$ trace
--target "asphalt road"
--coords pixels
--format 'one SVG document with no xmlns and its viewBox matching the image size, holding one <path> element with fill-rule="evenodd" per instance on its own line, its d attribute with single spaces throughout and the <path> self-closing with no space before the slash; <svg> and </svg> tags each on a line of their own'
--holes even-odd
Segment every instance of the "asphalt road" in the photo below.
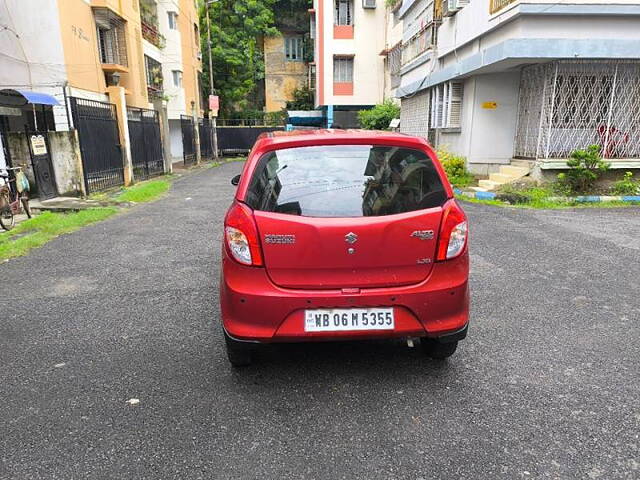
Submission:
<svg viewBox="0 0 640 480">
<path fill-rule="evenodd" d="M 640 478 L 640 332 L 640 209 L 527 211 L 466 204 L 472 227 L 472 323 L 469 336 L 449 362 L 433 362 L 399 341 L 278 346 L 261 351 L 253 367 L 235 372 L 226 362 L 216 303 L 222 217 L 234 190 L 228 181 L 242 167 L 237 162 L 179 179 L 167 197 L 58 239 L 26 256 L 0 265 L 2 288 L 0 331 L 0 479 L 174 478 L 239 479 L 513 479 L 524 478 L 605 479 Z"/>
</svg>

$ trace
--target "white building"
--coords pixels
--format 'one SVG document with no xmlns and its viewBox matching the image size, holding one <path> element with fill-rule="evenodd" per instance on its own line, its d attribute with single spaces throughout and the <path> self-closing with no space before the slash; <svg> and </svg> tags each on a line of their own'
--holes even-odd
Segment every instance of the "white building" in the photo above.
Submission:
<svg viewBox="0 0 640 480">
<path fill-rule="evenodd" d="M 344 127 L 352 125 L 355 119 L 355 112 L 382 102 L 385 90 L 385 82 L 384 57 L 380 54 L 387 49 L 385 38 L 386 10 L 384 0 L 314 0 L 311 21 L 315 46 L 315 59 L 314 66 L 316 77 L 315 85 L 316 89 L 315 101 L 316 107 L 325 110 L 328 127 L 335 123 Z"/>
<path fill-rule="evenodd" d="M 404 22 L 402 79 L 397 94 L 402 99 L 401 131 L 427 137 L 436 145 L 466 157 L 470 171 L 480 174 L 495 174 L 484 185 L 490 188 L 503 181 L 513 159 L 526 160 L 538 173 L 566 167 L 565 160 L 573 149 L 599 144 L 614 168 L 640 168 L 640 0 L 573 0 L 569 3 L 553 0 L 435 0 L 404 0 L 399 14 Z"/>
</svg>

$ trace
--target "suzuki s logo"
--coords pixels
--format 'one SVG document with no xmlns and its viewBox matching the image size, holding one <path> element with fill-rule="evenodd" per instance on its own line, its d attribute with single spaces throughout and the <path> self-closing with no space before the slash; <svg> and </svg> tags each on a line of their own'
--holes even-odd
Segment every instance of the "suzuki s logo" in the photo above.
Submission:
<svg viewBox="0 0 640 480">
<path fill-rule="evenodd" d="M 357 241 L 358 237 L 355 233 L 351 232 L 345 235 L 345 241 L 350 244 L 354 244 Z"/>
</svg>

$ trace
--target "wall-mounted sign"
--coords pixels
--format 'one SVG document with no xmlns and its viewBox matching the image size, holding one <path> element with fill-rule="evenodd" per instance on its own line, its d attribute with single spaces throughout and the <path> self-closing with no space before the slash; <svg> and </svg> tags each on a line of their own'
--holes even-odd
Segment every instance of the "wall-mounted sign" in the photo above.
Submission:
<svg viewBox="0 0 640 480">
<path fill-rule="evenodd" d="M 485 109 L 493 110 L 497 109 L 498 105 L 497 102 L 489 101 L 491 102 L 483 102 L 482 104 L 482 108 Z"/>
<path fill-rule="evenodd" d="M 18 108 L 9 107 L 5 106 L 0 106 L 0 115 L 9 116 L 20 116 L 22 115 L 22 111 Z"/>
<path fill-rule="evenodd" d="M 219 96 L 215 95 L 209 95 L 209 110 L 211 111 L 211 115 L 215 117 L 217 117 L 219 108 Z"/>
<path fill-rule="evenodd" d="M 32 153 L 34 156 L 47 155 L 47 149 L 45 139 L 43 135 L 32 135 L 30 138 Z"/>
</svg>

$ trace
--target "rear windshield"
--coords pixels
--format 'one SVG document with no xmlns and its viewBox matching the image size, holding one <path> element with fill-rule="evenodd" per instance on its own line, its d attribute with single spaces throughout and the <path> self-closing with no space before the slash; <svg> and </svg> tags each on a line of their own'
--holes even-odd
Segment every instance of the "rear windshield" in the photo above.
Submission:
<svg viewBox="0 0 640 480">
<path fill-rule="evenodd" d="M 430 158 L 421 151 L 397 147 L 364 145 L 332 145 L 283 149 L 267 153 L 260 160 L 252 178 L 245 202 L 255 210 L 316 217 L 353 217 L 390 215 L 441 206 L 446 199 L 446 194 L 441 180 Z"/>
</svg>

